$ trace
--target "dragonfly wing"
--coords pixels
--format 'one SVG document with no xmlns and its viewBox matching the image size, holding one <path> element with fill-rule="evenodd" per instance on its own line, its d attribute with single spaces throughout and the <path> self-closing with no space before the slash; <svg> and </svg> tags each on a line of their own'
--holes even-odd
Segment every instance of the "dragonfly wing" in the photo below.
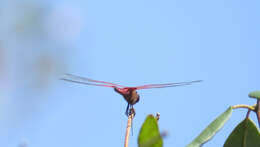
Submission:
<svg viewBox="0 0 260 147">
<path fill-rule="evenodd" d="M 123 87 L 123 86 L 116 84 L 108 82 L 94 80 L 87 78 L 82 77 L 70 74 L 66 74 L 60 79 L 63 80 L 76 83 L 88 85 L 98 86 L 109 87 L 113 87 L 111 88 L 118 87 Z"/>
<path fill-rule="evenodd" d="M 176 83 L 172 83 L 158 84 L 150 84 L 139 86 L 136 87 L 137 90 L 141 89 L 145 89 L 158 88 L 174 87 L 181 86 L 190 85 L 194 83 L 201 82 L 203 81 L 201 80 L 195 80 L 197 81 L 182 82 Z"/>
</svg>

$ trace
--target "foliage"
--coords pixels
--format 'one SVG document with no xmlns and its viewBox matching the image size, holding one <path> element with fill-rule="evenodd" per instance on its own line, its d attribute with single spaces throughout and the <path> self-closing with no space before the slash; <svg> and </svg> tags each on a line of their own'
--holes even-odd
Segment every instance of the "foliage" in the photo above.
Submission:
<svg viewBox="0 0 260 147">
<path fill-rule="evenodd" d="M 226 141 L 224 145 L 224 147 L 260 147 L 260 134 L 257 128 L 252 120 L 248 118 L 245 118 L 232 132 Z"/>
<path fill-rule="evenodd" d="M 187 147 L 199 147 L 205 143 L 213 137 L 223 126 L 230 117 L 232 113 L 232 107 L 229 107 L 228 109 L 219 116 L 212 122 L 208 125 L 208 127 L 203 130 L 200 134 L 200 135 L 195 138 Z"/>
<path fill-rule="evenodd" d="M 249 92 L 249 97 L 253 98 L 260 99 L 260 91 L 254 91 L 250 93 Z"/>
<path fill-rule="evenodd" d="M 185 147 L 200 147 L 208 141 L 213 138 L 216 133 L 220 130 L 231 116 L 233 110 L 239 108 L 244 108 L 248 109 L 248 111 L 245 119 L 240 122 L 231 133 L 225 142 L 223 147 L 260 147 L 260 133 L 257 127 L 253 121 L 249 118 L 250 112 L 255 112 L 256 116 L 257 115 L 259 127 L 260 125 L 260 91 L 256 91 L 249 93 L 249 97 L 257 99 L 257 103 L 252 106 L 241 104 L 243 105 L 235 105 L 230 107 L 220 115 L 205 128 L 191 143 Z M 152 115 L 148 115 L 141 128 L 138 139 L 138 143 L 139 147 L 162 147 L 163 145 L 162 135 L 159 130 L 157 119 Z"/>
<path fill-rule="evenodd" d="M 138 139 L 138 143 L 139 147 L 162 147 L 163 145 L 162 137 L 161 137 L 158 126 L 157 119 L 152 115 L 148 115 L 141 128 Z"/>
</svg>

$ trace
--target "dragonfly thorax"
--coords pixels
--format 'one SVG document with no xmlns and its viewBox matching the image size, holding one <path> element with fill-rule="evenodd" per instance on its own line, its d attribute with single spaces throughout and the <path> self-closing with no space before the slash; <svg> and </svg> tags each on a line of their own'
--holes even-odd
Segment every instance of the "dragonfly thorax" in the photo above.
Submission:
<svg viewBox="0 0 260 147">
<path fill-rule="evenodd" d="M 119 88 L 115 87 L 114 90 L 123 96 L 126 101 L 130 104 L 132 105 L 136 104 L 139 100 L 139 96 L 135 88 Z"/>
</svg>

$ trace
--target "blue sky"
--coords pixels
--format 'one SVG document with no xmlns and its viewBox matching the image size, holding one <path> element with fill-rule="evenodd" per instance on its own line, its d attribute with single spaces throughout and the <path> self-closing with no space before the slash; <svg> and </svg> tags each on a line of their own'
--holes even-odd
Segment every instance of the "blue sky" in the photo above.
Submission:
<svg viewBox="0 0 260 147">
<path fill-rule="evenodd" d="M 259 89 L 260 78 L 256 77 L 260 74 L 258 66 L 260 25 L 259 17 L 260 11 L 258 7 L 260 2 L 255 0 L 245 1 L 240 0 L 226 1 L 222 0 L 216 1 L 171 1 L 137 0 L 127 1 L 113 0 L 79 1 L 75 2 L 59 0 L 54 2 L 24 1 L 27 6 L 32 9 L 32 13 L 25 13 L 27 9 L 23 7 L 17 7 L 24 4 L 18 1 L 9 2 L 4 0 L 1 18 L 5 23 L 0 26 L 4 57 L 1 90 L 1 122 L 2 120 L 0 138 L 4 139 L 0 142 L 0 146 L 11 147 L 17 146 L 23 142 L 27 142 L 29 147 L 36 147 L 57 146 L 68 147 L 75 146 L 79 147 L 94 146 L 123 146 L 127 118 L 124 114 L 126 103 L 122 97 L 109 88 L 87 86 L 61 81 L 54 78 L 46 83 L 39 89 L 34 85 L 38 75 L 45 77 L 50 74 L 70 73 L 98 80 L 118 83 L 128 86 L 134 86 L 152 83 L 158 83 L 177 82 L 195 80 L 203 80 L 203 82 L 188 86 L 171 88 L 140 90 L 140 102 L 135 105 L 136 115 L 134 122 L 134 135 L 130 137 L 130 146 L 137 146 L 137 136 L 142 123 L 147 115 L 159 112 L 161 116 L 159 123 L 160 129 L 170 134 L 164 141 L 165 147 L 175 146 L 180 147 L 188 144 L 218 115 L 227 109 L 229 105 L 244 104 L 252 105 L 255 101 L 247 96 L 249 92 Z M 246 115 L 246 110 L 235 110 L 227 124 L 212 140 L 203 146 L 208 147 L 221 147 L 228 135 L 234 128 Z M 50 73 L 34 67 L 34 61 L 38 61 L 41 56 L 45 64 L 50 62 Z M 29 14 L 34 14 L 39 17 L 33 17 L 25 18 Z M 255 114 L 251 113 L 252 119 L 255 120 Z"/>
</svg>

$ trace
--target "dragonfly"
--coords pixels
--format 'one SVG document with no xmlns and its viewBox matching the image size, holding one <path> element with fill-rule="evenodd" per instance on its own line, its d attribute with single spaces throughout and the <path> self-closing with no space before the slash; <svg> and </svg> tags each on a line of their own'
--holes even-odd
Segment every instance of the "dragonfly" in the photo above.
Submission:
<svg viewBox="0 0 260 147">
<path fill-rule="evenodd" d="M 104 87 L 112 88 L 118 93 L 123 96 L 127 103 L 127 105 L 125 113 L 128 116 L 132 113 L 133 107 L 139 100 L 140 98 L 139 93 L 138 95 L 137 90 L 146 89 L 158 88 L 162 88 L 173 87 L 190 85 L 194 83 L 202 82 L 202 80 L 197 80 L 186 82 L 171 83 L 157 84 L 148 84 L 139 86 L 131 87 L 121 85 L 109 82 L 102 81 L 90 79 L 90 78 L 83 77 L 70 74 L 66 74 L 60 79 L 62 80 L 75 83 L 93 86 L 97 86 Z"/>
</svg>

